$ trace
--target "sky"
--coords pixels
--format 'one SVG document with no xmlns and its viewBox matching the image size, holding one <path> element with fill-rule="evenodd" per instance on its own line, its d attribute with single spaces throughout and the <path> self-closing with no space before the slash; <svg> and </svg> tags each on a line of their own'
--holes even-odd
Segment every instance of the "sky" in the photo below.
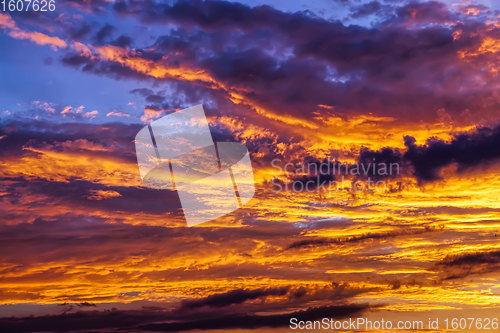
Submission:
<svg viewBox="0 0 500 333">
<path fill-rule="evenodd" d="M 495 1 L 454 1 L 333 0 L 297 1 L 171 1 L 57 0 L 55 12 L 1 12 L 0 17 L 0 326 L 6 332 L 55 331 L 144 332 L 149 331 L 288 332 L 289 319 L 356 318 L 404 320 L 463 317 L 494 318 L 500 306 L 500 79 L 500 4 Z M 248 146 L 255 178 L 255 197 L 241 209 L 196 227 L 187 227 L 177 192 L 144 187 L 136 160 L 134 137 L 140 129 L 163 116 L 199 104 L 204 107 L 214 141 L 236 141 Z M 311 170 L 277 169 L 273 160 L 296 165 L 326 161 L 339 164 L 397 163 L 399 173 L 377 177 L 386 187 L 375 191 L 353 191 L 349 184 L 366 178 L 349 176 L 339 191 L 324 192 Z M 285 190 L 312 180 L 315 192 Z"/>
</svg>

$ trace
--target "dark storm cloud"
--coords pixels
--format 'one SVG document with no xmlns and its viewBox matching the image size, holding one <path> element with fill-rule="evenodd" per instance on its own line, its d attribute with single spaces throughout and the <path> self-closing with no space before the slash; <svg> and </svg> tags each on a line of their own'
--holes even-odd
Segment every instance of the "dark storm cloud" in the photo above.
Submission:
<svg viewBox="0 0 500 333">
<path fill-rule="evenodd" d="M 440 107 L 448 106 L 451 112 L 462 111 L 464 105 L 481 107 L 479 100 L 467 95 L 450 97 L 439 87 L 456 85 L 442 76 L 436 76 L 431 67 L 436 67 L 436 62 L 442 64 L 441 71 L 454 63 L 454 76 L 467 78 L 470 68 L 456 60 L 456 49 L 477 44 L 478 40 L 466 39 L 454 41 L 450 27 L 436 25 L 417 29 L 410 29 L 396 25 L 387 25 L 371 29 L 353 26 L 344 26 L 337 22 L 330 22 L 298 13 L 293 15 L 279 12 L 271 8 L 248 8 L 244 11 L 239 5 L 226 4 L 222 5 L 208 2 L 201 5 L 208 9 L 213 5 L 214 15 L 210 9 L 203 11 L 208 19 L 201 19 L 196 13 L 169 19 L 193 22 L 202 27 L 217 26 L 217 22 L 223 25 L 234 18 L 218 18 L 218 5 L 227 6 L 226 10 L 246 13 L 239 16 L 256 16 L 250 25 L 245 19 L 233 21 L 234 27 L 245 29 L 269 29 L 279 48 L 292 47 L 295 56 L 285 61 L 274 59 L 260 49 L 249 51 L 248 47 L 241 47 L 232 54 L 218 51 L 214 56 L 215 60 L 207 60 L 201 65 L 223 81 L 230 80 L 233 84 L 240 80 L 244 83 L 251 78 L 255 83 L 252 87 L 255 100 L 272 109 L 286 110 L 299 117 L 305 114 L 316 104 L 336 105 L 340 108 L 368 108 L 389 114 L 400 114 L 411 107 L 413 111 L 406 116 L 430 113 Z M 433 12 L 436 20 L 446 20 L 451 16 L 443 5 L 433 3 L 415 4 L 402 7 L 395 21 L 408 20 L 407 13 L 424 13 Z M 327 67 L 319 65 L 322 60 L 334 68 L 334 77 L 346 76 L 347 81 L 328 82 L 326 75 Z M 477 24 L 467 23 L 462 28 L 465 35 L 478 29 Z M 188 12 L 188 5 L 184 3 L 178 11 Z M 254 64 L 255 71 L 246 69 L 249 63 Z M 315 58 L 314 64 L 308 61 L 309 57 Z M 260 12 L 269 13 L 269 20 Z M 416 105 L 421 111 L 415 112 Z"/>
<path fill-rule="evenodd" d="M 424 146 L 417 146 L 413 137 L 405 137 L 405 143 L 407 150 L 403 157 L 410 162 L 414 169 L 414 173 L 417 178 L 422 181 L 435 180 L 440 178 L 439 172 L 442 168 L 456 162 L 459 172 L 500 159 L 500 126 L 492 129 L 488 128 L 479 128 L 476 132 L 470 133 L 459 134 L 450 142 L 430 138 Z"/>
<path fill-rule="evenodd" d="M 67 65 L 80 68 L 80 66 L 83 71 L 87 71 L 93 68 L 92 63 L 88 58 L 76 53 L 71 53 L 67 54 L 61 58 L 61 62 L 66 65 Z M 85 64 L 85 66 L 81 67 L 81 66 Z"/>
<path fill-rule="evenodd" d="M 391 177 L 397 177 L 401 173 L 401 169 L 405 168 L 404 162 L 402 159 L 402 154 L 399 150 L 386 147 L 378 151 L 374 151 L 367 149 L 362 149 L 359 155 L 358 160 L 358 164 L 368 166 L 374 164 L 378 166 L 383 165 L 390 171 L 391 166 L 398 166 L 397 173 L 384 175 L 374 171 L 367 176 L 377 176 L 378 178 Z M 395 172 L 395 170 L 391 170 L 391 172 Z M 373 170 L 377 170 L 374 167 Z"/>
<path fill-rule="evenodd" d="M 165 97 L 159 94 L 156 94 L 149 90 L 147 94 L 143 94 L 143 97 L 144 95 L 146 101 L 152 103 L 160 103 L 164 101 L 165 99 Z M 134 90 L 131 92 L 136 92 L 137 90 L 138 89 Z"/>
<path fill-rule="evenodd" d="M 381 3 L 377 1 L 371 1 L 371 2 L 360 5 L 353 8 L 353 12 L 350 17 L 357 18 L 373 14 L 379 11 L 382 7 Z"/>
<path fill-rule="evenodd" d="M 96 304 L 87 302 L 83 302 L 75 304 L 80 307 L 96 307 Z"/>
<path fill-rule="evenodd" d="M 112 61 L 100 60 L 96 58 L 72 49 L 69 49 L 61 58 L 61 62 L 65 65 L 77 68 L 85 72 L 90 72 L 95 74 L 109 76 L 118 79 L 126 78 L 140 80 L 152 80 L 154 79 L 144 73 L 118 63 Z M 118 47 L 125 48 L 134 43 L 130 37 L 123 35 L 119 36 L 117 39 L 111 40 L 109 30 L 113 31 L 114 28 L 109 26 L 105 26 L 101 28 L 102 35 L 101 37 L 105 39 L 110 39 L 109 44 Z M 161 60 L 164 54 L 162 53 L 140 49 L 134 49 L 135 56 L 139 58 L 157 62 Z M 92 45 L 95 41 L 101 46 L 108 46 L 106 41 L 95 40 L 90 42 Z M 165 81 L 168 79 L 160 79 Z"/>
<path fill-rule="evenodd" d="M 76 25 L 70 28 L 68 31 L 70 38 L 74 40 L 81 40 L 87 37 L 90 32 L 92 31 L 90 23 L 84 22 L 79 25 Z"/>
<path fill-rule="evenodd" d="M 108 40 L 111 36 L 111 35 L 116 29 L 116 28 L 109 24 L 106 24 L 96 33 L 95 38 L 95 42 L 100 45 L 108 41 Z"/>
<path fill-rule="evenodd" d="M 436 228 L 429 226 L 425 226 L 424 228 L 397 230 L 392 231 L 388 232 L 372 233 L 356 236 L 342 237 L 338 238 L 314 237 L 305 237 L 305 239 L 296 241 L 290 244 L 285 250 L 295 249 L 307 247 L 312 247 L 334 245 L 339 245 L 351 243 L 355 243 L 362 242 L 366 240 L 381 240 L 409 235 L 415 235 L 433 232 L 435 232 Z"/>
<path fill-rule="evenodd" d="M 446 51 L 450 52 L 453 48 L 447 48 L 446 44 L 451 45 L 452 38 L 449 28 L 436 27 L 414 31 L 387 26 L 380 29 L 370 29 L 357 26 L 345 26 L 339 22 L 328 21 L 302 13 L 291 14 L 282 12 L 268 6 L 250 7 L 236 3 L 213 1 L 179 1 L 171 5 L 151 5 L 151 9 L 157 7 L 159 15 L 166 21 L 184 24 L 192 24 L 202 28 L 217 29 L 217 34 L 233 28 L 247 30 L 269 29 L 269 35 L 276 34 L 276 38 L 282 38 L 302 54 L 331 60 L 335 64 L 348 68 L 363 67 L 368 70 L 371 64 L 386 65 L 403 60 L 402 55 L 423 57 L 422 55 L 433 53 L 433 48 L 441 48 L 440 52 Z M 415 3 L 399 7 L 399 14 L 398 19 L 406 21 L 408 13 L 415 12 L 425 14 L 444 15 L 439 13 L 444 12 L 451 16 L 444 5 L 434 2 L 428 3 Z M 141 8 L 131 6 L 130 11 L 134 14 L 141 14 Z M 148 8 L 142 8 L 147 17 L 151 17 Z"/>
<path fill-rule="evenodd" d="M 417 2 L 413 1 L 397 9 L 397 14 L 400 20 L 404 21 L 419 22 L 431 22 L 435 24 L 444 23 L 449 22 L 457 17 L 449 11 L 447 6 L 443 3 L 435 1 Z"/>
<path fill-rule="evenodd" d="M 154 91 L 148 88 L 139 88 L 129 91 L 143 98 L 145 105 L 145 109 L 158 111 L 158 116 L 167 114 L 176 110 L 183 109 L 195 105 L 200 104 L 203 100 L 200 101 L 200 96 L 204 96 L 206 92 L 205 88 L 197 87 L 188 88 L 189 83 L 177 82 L 172 82 L 167 85 L 165 89 Z M 204 109 L 207 115 L 217 114 L 219 110 L 214 110 L 205 104 Z"/>
<path fill-rule="evenodd" d="M 286 73 L 279 70 L 278 60 L 271 56 L 264 53 L 258 48 L 254 48 L 243 51 L 236 51 L 236 50 L 219 53 L 203 61 L 202 67 L 209 68 L 215 76 L 225 81 L 230 81 L 234 80 L 242 84 L 254 83 L 260 83 L 254 81 L 275 80 L 280 76 L 284 77 Z"/>
<path fill-rule="evenodd" d="M 485 252 L 467 253 L 455 255 L 450 255 L 445 258 L 435 266 L 437 271 L 441 273 L 442 279 L 447 280 L 461 279 L 471 275 L 475 275 L 486 274 L 500 271 L 500 251 L 491 251 L 489 252 Z M 495 233 L 494 238 L 499 237 Z"/>
<path fill-rule="evenodd" d="M 157 94 L 153 94 L 155 95 L 151 95 L 146 98 L 146 101 L 152 103 L 160 103 L 164 101 L 165 99 L 166 98 L 162 96 Z"/>
<path fill-rule="evenodd" d="M 150 18 L 153 21 L 161 21 L 165 22 L 169 21 L 187 23 L 211 29 L 229 27 L 236 25 L 248 29 L 268 24 L 274 20 L 282 21 L 287 15 L 278 15 L 282 13 L 268 6 L 260 6 L 252 10 L 247 6 L 237 3 L 233 3 L 222 1 L 177 1 L 171 5 L 151 2 L 146 5 L 141 5 L 133 2 L 117 1 L 113 6 L 114 10 L 120 14 L 129 14 L 136 15 L 142 19 Z"/>
<path fill-rule="evenodd" d="M 111 42 L 111 45 L 121 47 L 130 47 L 133 42 L 133 40 L 131 37 L 124 35 L 120 35 L 118 38 Z"/>
<path fill-rule="evenodd" d="M 454 266 L 473 265 L 492 264 L 490 265 L 500 264 L 500 251 L 492 251 L 494 252 L 470 253 L 452 256 L 448 256 L 443 260 L 442 264 L 446 266 Z"/>
<path fill-rule="evenodd" d="M 118 79 L 126 78 L 140 80 L 151 80 L 151 78 L 147 75 L 136 71 L 130 68 L 117 63 L 111 62 L 99 61 L 82 55 L 76 52 L 70 52 L 61 57 L 61 62 L 65 65 L 78 68 L 84 72 L 90 72 L 99 75 L 103 75 Z"/>
<path fill-rule="evenodd" d="M 452 117 L 457 117 L 468 108 L 473 115 L 488 118 L 500 105 L 493 92 L 485 88 L 479 93 L 470 78 L 479 75 L 485 83 L 492 79 L 484 70 L 484 62 L 480 63 L 472 59 L 466 63 L 457 56 L 457 51 L 480 46 L 484 36 L 494 34 L 485 24 L 466 16 L 450 12 L 446 6 L 434 1 L 384 5 L 384 13 L 392 12 L 388 19 L 373 27 L 347 26 L 338 21 L 329 21 L 304 13 L 285 13 L 268 6 L 249 7 L 242 4 L 217 1 L 178 1 L 171 4 L 156 3 L 116 2 L 113 8 L 122 15 L 131 15 L 151 24 L 165 23 L 174 26 L 170 34 L 157 37 L 155 43 L 133 51 L 136 56 L 176 69 L 180 66 L 204 70 L 226 86 L 244 89 L 242 93 L 248 101 L 275 112 L 314 122 L 310 117 L 319 104 L 335 106 L 336 114 L 358 114 L 368 109 L 375 114 L 387 115 L 410 120 L 432 121 L 436 119 L 436 109 L 445 108 Z M 75 53 L 68 53 L 62 62 L 101 75 L 109 75 L 116 78 L 146 79 L 147 75 L 113 62 L 86 58 Z M 192 91 L 200 88 L 188 83 L 183 89 L 186 94 L 215 101 L 222 108 L 229 108 L 227 91 L 206 88 L 202 93 Z M 379 2 L 371 2 L 359 8 L 359 15 L 377 10 Z M 123 36 L 110 43 L 114 45 L 129 46 L 135 42 Z M 182 77 L 153 79 L 157 81 L 182 82 Z M 455 39 L 453 33 L 459 31 L 462 37 Z M 110 28 L 102 26 L 103 35 Z M 166 107 L 155 102 L 159 109 Z M 329 112 L 322 111 L 326 119 Z"/>
<path fill-rule="evenodd" d="M 376 151 L 363 148 L 358 157 L 358 163 L 368 165 L 368 163 L 382 163 L 388 165 L 395 163 L 399 165 L 400 169 L 400 173 L 405 175 L 412 174 L 420 182 L 433 181 L 441 178 L 440 171 L 445 167 L 456 163 L 458 172 L 464 172 L 474 168 L 483 166 L 487 167 L 490 163 L 494 163 L 500 159 L 500 126 L 493 128 L 483 127 L 469 133 L 461 133 L 457 134 L 448 142 L 440 139 L 432 138 L 428 139 L 424 145 L 417 145 L 415 138 L 408 136 L 403 137 L 406 148 L 406 152 L 386 147 Z"/>
<path fill-rule="evenodd" d="M 183 308 L 194 308 L 206 306 L 215 307 L 222 307 L 227 306 L 233 304 L 237 304 L 242 303 L 248 300 L 251 300 L 268 296 L 283 296 L 289 291 L 289 287 L 283 287 L 279 288 L 255 289 L 254 290 L 242 289 L 231 290 L 225 293 L 211 295 L 205 298 L 197 300 L 192 300 L 183 302 Z"/>
</svg>

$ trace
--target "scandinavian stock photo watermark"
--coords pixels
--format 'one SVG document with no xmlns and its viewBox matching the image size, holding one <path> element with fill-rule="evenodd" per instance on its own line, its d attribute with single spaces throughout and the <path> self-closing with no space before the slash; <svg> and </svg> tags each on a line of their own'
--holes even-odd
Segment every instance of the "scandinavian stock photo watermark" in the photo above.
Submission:
<svg viewBox="0 0 500 333">
<path fill-rule="evenodd" d="M 478 331 L 483 332 L 496 331 L 500 328 L 499 317 L 484 317 L 468 316 L 466 317 L 446 317 L 442 318 L 436 317 L 430 317 L 426 319 L 406 320 L 388 320 L 383 318 L 373 319 L 362 317 L 338 319 L 324 317 L 320 320 L 300 320 L 294 317 L 289 319 L 289 328 L 293 331 L 298 330 L 302 332 L 313 331 L 311 332 L 328 331 L 375 331 L 383 330 L 386 331 L 396 330 L 394 331 L 409 330 L 414 331 L 435 330 L 443 330 Z"/>
<path fill-rule="evenodd" d="M 332 193 L 344 191 L 362 193 L 384 192 L 388 190 L 388 180 L 400 176 L 400 164 L 395 162 L 390 163 L 373 161 L 360 163 L 345 163 L 326 158 L 321 161 L 316 160 L 299 162 L 286 162 L 277 158 L 271 161 L 271 165 L 279 174 L 284 176 L 285 179 L 277 177 L 273 178 L 271 182 L 273 186 L 272 191 L 275 192 L 283 192 L 281 191 L 300 193 L 302 192 L 313 193 L 319 192 L 324 193 Z"/>
<path fill-rule="evenodd" d="M 232 212 L 237 209 L 242 207 L 252 199 L 255 192 L 253 171 L 249 153 L 245 145 L 235 142 L 214 142 L 204 110 L 202 105 L 197 105 L 170 114 L 156 120 L 138 132 L 135 139 L 136 152 L 139 169 L 144 186 L 149 188 L 165 190 L 177 190 L 186 222 L 188 226 L 194 226 L 214 219 Z"/>
</svg>

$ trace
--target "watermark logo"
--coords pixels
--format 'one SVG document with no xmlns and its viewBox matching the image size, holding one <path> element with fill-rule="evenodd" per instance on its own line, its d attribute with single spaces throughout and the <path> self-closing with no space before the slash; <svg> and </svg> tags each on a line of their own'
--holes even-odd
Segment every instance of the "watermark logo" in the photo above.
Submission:
<svg viewBox="0 0 500 333">
<path fill-rule="evenodd" d="M 271 182 L 273 186 L 272 191 L 276 193 L 281 191 L 300 193 L 304 192 L 311 193 L 321 192 L 330 194 L 339 192 L 362 193 L 383 193 L 388 191 L 387 179 L 391 179 L 400 176 L 400 165 L 396 162 L 389 163 L 385 162 L 367 161 L 360 163 L 343 163 L 327 158 L 321 161 L 307 161 L 294 163 L 290 162 L 286 163 L 280 159 L 272 159 L 271 166 L 277 170 L 279 175 L 285 175 L 285 180 L 278 178 L 274 178 Z"/>
<path fill-rule="evenodd" d="M 243 206 L 254 196 L 255 190 L 253 172 L 247 147 L 237 142 L 220 142 L 214 143 L 202 105 L 198 105 L 165 116 L 153 122 L 139 131 L 135 137 L 136 153 L 140 172 L 143 183 L 146 187 L 158 189 L 170 189 L 177 190 L 188 227 L 209 221 L 229 213 Z"/>
</svg>

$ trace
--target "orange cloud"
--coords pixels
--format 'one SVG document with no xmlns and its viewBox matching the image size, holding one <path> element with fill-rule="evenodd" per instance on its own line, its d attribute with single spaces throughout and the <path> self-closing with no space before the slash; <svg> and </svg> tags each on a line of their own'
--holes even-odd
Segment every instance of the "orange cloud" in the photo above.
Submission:
<svg viewBox="0 0 500 333">
<path fill-rule="evenodd" d="M 31 40 L 37 44 L 42 45 L 49 45 L 55 47 L 65 47 L 67 46 L 66 42 L 61 39 L 57 37 L 53 37 L 37 32 L 31 32 L 20 30 L 14 30 L 10 32 L 9 31 L 9 35 L 14 38 L 21 39 L 27 39 Z"/>
<path fill-rule="evenodd" d="M 0 13 L 0 27 L 4 28 L 13 29 L 17 29 L 17 26 L 14 20 L 9 15 Z"/>
<path fill-rule="evenodd" d="M 144 111 L 144 113 L 140 118 L 142 122 L 148 123 L 157 118 L 161 116 L 165 111 L 166 110 L 157 110 L 146 107 Z"/>
<path fill-rule="evenodd" d="M 500 40 L 499 38 L 487 36 L 488 37 L 483 38 L 479 46 L 470 49 L 462 50 L 458 51 L 458 56 L 462 59 L 466 61 L 472 61 L 472 58 L 483 56 L 487 57 L 482 61 L 487 65 L 489 72 L 495 75 L 500 72 L 500 62 L 498 61 L 500 52 Z M 497 22 L 493 27 L 497 27 L 495 26 L 499 23 Z"/>
<path fill-rule="evenodd" d="M 93 110 L 93 111 L 86 112 L 84 116 L 90 118 L 95 118 L 95 117 L 99 112 L 97 110 Z"/>
<path fill-rule="evenodd" d="M 9 36 L 18 39 L 27 39 L 32 41 L 39 45 L 49 45 L 55 48 L 59 48 L 66 47 L 67 43 L 63 40 L 57 37 L 53 37 L 39 32 L 33 32 L 25 30 L 19 28 L 15 22 L 9 15 L 5 14 L 0 14 L 0 26 L 8 31 Z"/>
<path fill-rule="evenodd" d="M 101 200 L 111 198 L 123 196 L 118 192 L 114 191 L 100 190 L 92 190 L 90 191 L 91 195 L 88 198 L 92 200 Z"/>
<path fill-rule="evenodd" d="M 140 73 L 159 79 L 172 78 L 190 81 L 200 81 L 209 84 L 216 84 L 216 81 L 208 74 L 205 71 L 193 69 L 186 67 L 174 68 L 176 67 L 170 67 L 148 60 L 142 58 L 134 51 L 130 51 L 126 49 L 115 46 L 104 46 L 95 48 L 98 55 L 105 60 L 117 62 L 126 66 Z"/>
<path fill-rule="evenodd" d="M 123 112 L 111 111 L 106 114 L 107 117 L 111 116 L 124 117 L 130 117 L 130 114 L 129 114 Z"/>
</svg>

